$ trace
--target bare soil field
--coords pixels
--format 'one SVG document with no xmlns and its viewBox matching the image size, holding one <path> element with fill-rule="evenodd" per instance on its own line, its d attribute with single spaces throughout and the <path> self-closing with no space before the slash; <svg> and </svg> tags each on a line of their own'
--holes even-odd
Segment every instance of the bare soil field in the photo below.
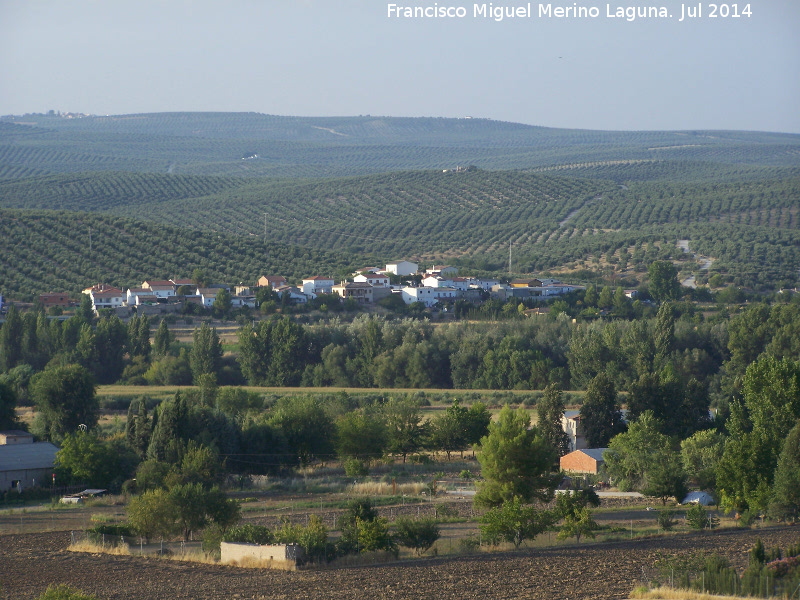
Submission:
<svg viewBox="0 0 800 600">
<path fill-rule="evenodd" d="M 51 584 L 65 583 L 106 599 L 136 598 L 143 600 L 241 598 L 276 599 L 320 598 L 349 599 L 429 598 L 544 599 L 594 599 L 627 598 L 632 588 L 649 572 L 660 555 L 685 554 L 698 551 L 717 552 L 728 556 L 737 567 L 745 566 L 748 552 L 758 537 L 768 546 L 787 546 L 800 540 L 800 527 L 789 526 L 750 530 L 732 529 L 695 534 L 612 543 L 578 545 L 408 561 L 377 566 L 289 572 L 248 569 L 129 556 L 92 555 L 65 551 L 71 537 L 68 532 L 0 536 L 0 598 L 33 599 Z"/>
</svg>

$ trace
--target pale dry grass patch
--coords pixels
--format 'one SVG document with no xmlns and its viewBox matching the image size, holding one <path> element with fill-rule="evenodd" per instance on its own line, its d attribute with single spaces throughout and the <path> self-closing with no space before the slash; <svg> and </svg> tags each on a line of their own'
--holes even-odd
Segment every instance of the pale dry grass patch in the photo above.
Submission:
<svg viewBox="0 0 800 600">
<path fill-rule="evenodd" d="M 716 595 L 689 590 L 664 587 L 649 589 L 643 587 L 635 589 L 631 594 L 629 598 L 643 600 L 746 600 L 744 597 L 727 595 Z"/>
<path fill-rule="evenodd" d="M 393 490 L 392 484 L 385 482 L 361 482 L 353 485 L 352 490 L 354 494 L 359 495 L 372 496 L 405 494 L 406 495 L 418 495 L 426 489 L 426 484 L 420 483 L 407 483 L 397 484 Z"/>
<path fill-rule="evenodd" d="M 297 567 L 295 563 L 291 561 L 281 560 L 270 560 L 258 559 L 254 557 L 244 557 L 241 559 L 227 562 L 223 564 L 240 568 L 280 570 L 291 571 L 297 570 Z"/>
<path fill-rule="evenodd" d="M 189 562 L 205 564 L 219 564 L 219 561 L 211 555 L 202 551 L 188 551 L 188 552 L 163 555 L 157 557 L 168 560 L 179 562 Z"/>
<path fill-rule="evenodd" d="M 67 551 L 89 553 L 97 554 L 100 553 L 112 555 L 129 556 L 131 553 L 128 545 L 123 543 L 115 545 L 110 544 L 106 545 L 86 540 L 82 540 L 68 546 Z"/>
</svg>

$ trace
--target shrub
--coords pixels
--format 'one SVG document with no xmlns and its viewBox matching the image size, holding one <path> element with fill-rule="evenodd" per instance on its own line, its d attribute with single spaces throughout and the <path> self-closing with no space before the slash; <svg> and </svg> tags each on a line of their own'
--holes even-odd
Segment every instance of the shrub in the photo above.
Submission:
<svg viewBox="0 0 800 600">
<path fill-rule="evenodd" d="M 273 543 L 274 539 L 274 534 L 268 527 L 249 524 L 244 524 L 228 529 L 222 536 L 222 541 L 229 542 L 248 543 L 265 545 Z"/>
<path fill-rule="evenodd" d="M 96 596 L 87 594 L 63 584 L 55 586 L 50 586 L 43 594 L 39 596 L 37 600 L 96 600 Z"/>
<path fill-rule="evenodd" d="M 345 475 L 349 477 L 362 477 L 368 475 L 368 468 L 364 462 L 355 458 L 350 458 L 344 461 L 344 465 Z"/>
<path fill-rule="evenodd" d="M 708 522 L 708 511 L 699 503 L 694 505 L 687 511 L 686 516 L 687 521 L 691 528 L 701 530 L 707 526 Z"/>
<path fill-rule="evenodd" d="M 87 531 L 90 533 L 106 535 L 127 536 L 133 536 L 134 532 L 130 525 L 126 523 L 120 524 L 99 524 Z"/>
<path fill-rule="evenodd" d="M 434 519 L 428 518 L 416 520 L 405 518 L 400 518 L 395 521 L 397 532 L 394 539 L 401 545 L 413 549 L 416 555 L 420 555 L 426 552 L 440 537 L 440 530 Z"/>
<path fill-rule="evenodd" d="M 665 531 L 669 531 L 675 526 L 676 522 L 673 518 L 674 514 L 674 511 L 670 509 L 666 509 L 658 511 L 657 518 L 659 527 Z"/>
<path fill-rule="evenodd" d="M 453 519 L 459 517 L 458 510 L 452 507 L 445 504 L 437 504 L 435 508 L 435 516 L 437 520 L 442 520 Z"/>
<path fill-rule="evenodd" d="M 746 510 L 739 514 L 738 524 L 742 527 L 750 527 L 758 517 L 758 515 L 750 510 Z"/>
<path fill-rule="evenodd" d="M 470 554 L 474 553 L 478 551 L 480 545 L 480 541 L 472 534 L 470 534 L 466 537 L 460 539 L 458 543 L 459 551 L 465 554 Z"/>
</svg>

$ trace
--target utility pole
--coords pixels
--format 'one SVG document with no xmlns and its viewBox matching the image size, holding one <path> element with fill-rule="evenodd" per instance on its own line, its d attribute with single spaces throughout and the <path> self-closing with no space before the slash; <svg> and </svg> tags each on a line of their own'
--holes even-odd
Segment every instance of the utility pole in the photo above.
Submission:
<svg viewBox="0 0 800 600">
<path fill-rule="evenodd" d="M 511 275 L 512 269 L 512 248 L 513 242 L 514 241 L 510 240 L 509 245 L 509 256 L 508 271 L 509 275 Z"/>
<path fill-rule="evenodd" d="M 90 226 L 89 231 L 89 245 L 90 257 L 92 253 L 92 229 Z"/>
<path fill-rule="evenodd" d="M 266 243 L 267 233 L 267 214 L 265 211 L 264 216 L 264 240 Z"/>
</svg>

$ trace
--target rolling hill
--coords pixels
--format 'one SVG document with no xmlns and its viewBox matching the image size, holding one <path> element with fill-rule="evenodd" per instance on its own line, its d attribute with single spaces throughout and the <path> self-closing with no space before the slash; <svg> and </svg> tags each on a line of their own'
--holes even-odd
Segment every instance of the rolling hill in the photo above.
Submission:
<svg viewBox="0 0 800 600">
<path fill-rule="evenodd" d="M 507 272 L 510 244 L 514 274 L 548 270 L 592 270 L 609 274 L 670 257 L 684 261 L 687 272 L 699 269 L 675 246 L 678 239 L 690 239 L 691 250 L 716 259 L 713 268 L 735 284 L 769 289 L 796 281 L 800 258 L 800 136 L 753 132 L 612 132 L 553 129 L 479 119 L 355 117 L 308 118 L 239 113 L 166 113 L 82 118 L 36 115 L 0 118 L 0 211 L 5 259 L 0 274 L 4 291 L 29 296 L 44 290 L 82 287 L 87 280 L 130 285 L 128 277 L 178 275 L 199 266 L 220 277 L 244 281 L 267 269 L 298 277 L 317 271 L 340 272 L 347 266 L 401 258 L 454 263 L 476 271 Z M 108 253 L 96 246 L 90 257 L 76 240 L 87 236 L 89 226 L 99 233 L 97 244 L 110 243 Z M 160 241 L 148 250 L 146 238 Z"/>
</svg>

